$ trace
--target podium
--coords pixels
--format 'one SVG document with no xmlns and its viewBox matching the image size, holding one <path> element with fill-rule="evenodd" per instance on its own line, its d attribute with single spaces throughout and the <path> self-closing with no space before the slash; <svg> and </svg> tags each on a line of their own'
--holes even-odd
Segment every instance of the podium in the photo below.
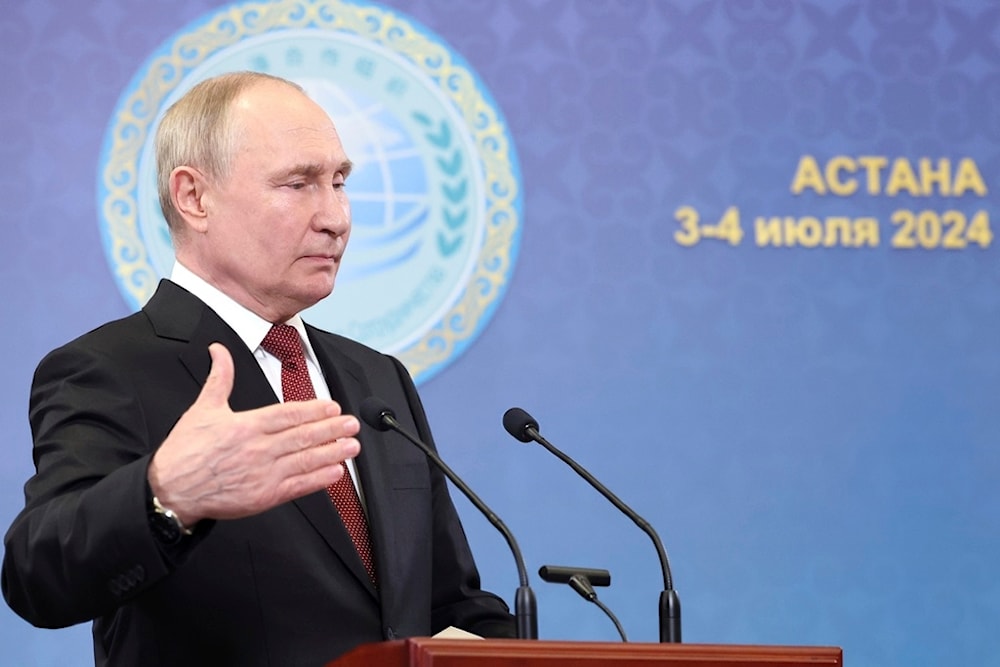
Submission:
<svg viewBox="0 0 1000 667">
<path fill-rule="evenodd" d="M 547 641 L 541 640 L 466 640 L 422 638 L 411 638 L 360 646 L 331 663 L 327 667 L 625 667 L 661 665 L 665 667 L 843 667 L 842 649 L 834 647 L 755 646 L 731 645 Z"/>
</svg>

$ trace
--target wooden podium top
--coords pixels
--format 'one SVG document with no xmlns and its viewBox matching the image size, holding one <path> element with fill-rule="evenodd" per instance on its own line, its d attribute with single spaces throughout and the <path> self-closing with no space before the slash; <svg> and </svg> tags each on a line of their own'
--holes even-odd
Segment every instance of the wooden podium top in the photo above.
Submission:
<svg viewBox="0 0 1000 667">
<path fill-rule="evenodd" d="M 582 642 L 525 640 L 470 640 L 410 638 L 402 640 L 363 645 L 331 663 L 328 667 L 530 667 L 536 666 L 555 667 L 613 667 L 643 665 L 661 665 L 673 667 L 843 667 L 842 649 L 834 647 L 759 646 L 731 645 Z"/>
</svg>

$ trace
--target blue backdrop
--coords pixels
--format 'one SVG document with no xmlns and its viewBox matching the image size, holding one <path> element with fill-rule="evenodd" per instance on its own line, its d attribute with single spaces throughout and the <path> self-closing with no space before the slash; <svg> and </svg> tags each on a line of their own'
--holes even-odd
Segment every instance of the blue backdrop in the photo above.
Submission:
<svg viewBox="0 0 1000 667">
<path fill-rule="evenodd" d="M 515 532 L 532 572 L 545 563 L 609 568 L 613 586 L 599 592 L 635 641 L 655 641 L 659 569 L 652 543 L 583 482 L 537 446 L 516 443 L 499 426 L 503 410 L 519 404 L 540 420 L 543 434 L 585 464 L 660 531 L 671 557 L 687 642 L 838 645 L 850 666 L 996 665 L 1000 622 L 1000 453 L 1000 279 L 993 202 L 1000 166 L 1000 7 L 990 2 L 672 2 L 665 0 L 396 0 L 385 5 L 437 35 L 470 63 L 502 112 L 516 147 L 524 190 L 519 249 L 506 293 L 475 342 L 421 388 L 442 454 Z M 6 360 L 0 391 L 0 524 L 8 525 L 23 504 L 22 484 L 32 472 L 26 398 L 33 368 L 48 350 L 128 310 L 105 256 L 95 203 L 98 162 L 109 118 L 141 64 L 174 35 L 224 6 L 210 0 L 78 3 L 29 0 L 0 6 L 0 154 L 2 342 Z M 51 632 L 33 629 L 4 607 L 0 612 L 0 663 L 12 665 L 92 665 L 89 626 Z M 616 640 L 611 622 L 568 589 L 534 579 L 542 639 Z M 517 576 L 505 544 L 463 498 L 456 498 L 487 586 L 512 602 Z"/>
</svg>

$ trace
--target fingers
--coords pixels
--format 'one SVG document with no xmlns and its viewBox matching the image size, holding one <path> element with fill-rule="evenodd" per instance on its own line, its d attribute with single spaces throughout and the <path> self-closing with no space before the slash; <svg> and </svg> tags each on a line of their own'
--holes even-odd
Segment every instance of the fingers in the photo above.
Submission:
<svg viewBox="0 0 1000 667">
<path fill-rule="evenodd" d="M 275 495 L 268 504 L 284 502 L 321 490 L 338 481 L 343 475 L 343 461 L 357 457 L 362 446 L 355 437 L 361 427 L 356 418 L 350 415 L 342 415 L 317 422 L 307 423 L 293 427 L 280 434 L 274 434 L 269 437 L 271 454 L 276 454 L 265 474 L 272 480 Z"/>
<path fill-rule="evenodd" d="M 262 432 L 270 434 L 278 433 L 305 424 L 333 418 L 342 415 L 342 408 L 336 401 L 320 399 L 305 401 L 295 401 L 276 404 L 253 410 L 258 426 Z M 355 433 L 348 433 L 344 435 L 352 435 Z"/>
<path fill-rule="evenodd" d="M 286 502 L 300 498 L 314 492 L 322 490 L 336 483 L 345 473 L 344 465 L 338 463 L 334 466 L 317 470 L 307 474 L 284 478 L 280 483 L 278 491 L 281 495 L 277 502 Z"/>
<path fill-rule="evenodd" d="M 343 460 L 357 456 L 360 451 L 360 444 L 356 438 L 360 427 L 356 417 L 345 415 L 297 425 L 279 433 L 269 434 L 267 438 L 267 447 L 276 462 L 286 458 L 292 462 L 289 468 L 278 472 L 287 475 L 299 474 L 322 466 L 336 464 Z"/>
<path fill-rule="evenodd" d="M 312 492 L 336 481 L 340 477 L 339 466 L 344 460 L 356 457 L 362 448 L 356 437 L 360 430 L 360 422 L 352 415 L 341 415 L 339 406 L 332 402 L 316 401 L 310 406 L 303 402 L 281 404 L 247 412 L 233 413 L 235 419 L 243 422 L 235 439 L 239 443 L 240 455 L 228 461 L 238 466 L 252 468 L 249 478 L 260 476 L 270 480 L 269 485 L 297 489 L 309 487 L 304 493 Z M 216 465 L 216 472 L 222 472 L 221 466 Z M 271 428 L 263 429 L 261 423 L 265 423 Z"/>
<path fill-rule="evenodd" d="M 247 476 L 241 477 L 240 489 L 231 488 L 233 498 L 227 498 L 216 495 L 211 501 L 218 504 L 207 515 L 216 518 L 239 518 L 259 513 L 278 505 L 324 489 L 341 479 L 344 474 L 343 460 L 356 456 L 360 449 L 359 443 L 353 437 L 293 451 L 249 472 L 252 483 L 246 484 Z"/>
<path fill-rule="evenodd" d="M 339 480 L 344 475 L 342 462 L 356 456 L 360 450 L 360 444 L 354 438 L 347 438 L 318 446 L 290 453 L 275 462 L 275 472 L 280 478 L 279 487 L 286 500 L 292 499 L 325 488 Z"/>
</svg>

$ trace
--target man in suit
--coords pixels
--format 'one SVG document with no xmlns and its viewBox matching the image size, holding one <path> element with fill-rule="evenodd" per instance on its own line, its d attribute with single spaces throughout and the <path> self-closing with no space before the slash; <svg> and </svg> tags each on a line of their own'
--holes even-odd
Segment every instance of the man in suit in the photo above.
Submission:
<svg viewBox="0 0 1000 667">
<path fill-rule="evenodd" d="M 298 313 L 330 294 L 350 230 L 350 211 L 344 184 L 352 168 L 331 119 L 293 83 L 258 73 L 237 73 L 206 80 L 191 90 L 166 113 L 156 136 L 160 201 L 173 238 L 177 264 L 141 312 L 99 328 L 47 355 L 36 371 L 30 403 L 36 473 L 25 486 L 26 505 L 6 535 L 2 579 L 4 597 L 18 614 L 40 627 L 62 627 L 92 619 L 97 665 L 322 665 L 360 643 L 434 633 L 453 625 L 484 636 L 513 637 L 515 624 L 502 600 L 484 591 L 442 474 L 400 438 L 362 426 L 354 415 L 367 395 L 385 399 L 405 426 L 433 442 L 414 384 L 398 361 L 350 340 L 308 326 Z M 269 340 L 279 330 L 299 356 L 290 361 Z"/>
</svg>

